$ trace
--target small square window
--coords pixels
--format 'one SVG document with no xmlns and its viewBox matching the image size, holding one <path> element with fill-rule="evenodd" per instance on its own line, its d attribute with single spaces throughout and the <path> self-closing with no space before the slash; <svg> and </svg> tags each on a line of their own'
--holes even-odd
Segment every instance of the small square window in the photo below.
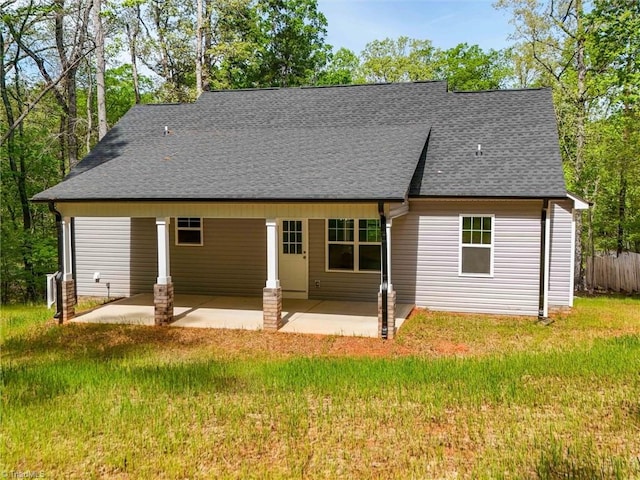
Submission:
<svg viewBox="0 0 640 480">
<path fill-rule="evenodd" d="M 202 220 L 201 218 L 193 217 L 178 217 L 176 220 L 176 245 L 183 246 L 199 246 L 203 245 Z"/>
</svg>

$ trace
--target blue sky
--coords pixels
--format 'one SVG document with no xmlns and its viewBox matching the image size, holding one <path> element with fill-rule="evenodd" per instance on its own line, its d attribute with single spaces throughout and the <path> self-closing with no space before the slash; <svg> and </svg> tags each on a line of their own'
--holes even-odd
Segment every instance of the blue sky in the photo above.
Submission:
<svg viewBox="0 0 640 480">
<path fill-rule="evenodd" d="M 424 0 L 318 0 L 319 10 L 327 16 L 328 26 L 327 42 L 336 50 L 341 47 L 346 47 L 359 54 L 368 42 L 375 40 L 381 40 L 387 37 L 396 38 L 402 35 L 412 38 L 431 40 L 435 47 L 446 49 L 461 43 L 478 44 L 483 50 L 504 48 L 510 44 L 507 38 L 512 30 L 507 12 L 493 8 L 493 0 L 450 0 L 446 1 Z"/>
</svg>

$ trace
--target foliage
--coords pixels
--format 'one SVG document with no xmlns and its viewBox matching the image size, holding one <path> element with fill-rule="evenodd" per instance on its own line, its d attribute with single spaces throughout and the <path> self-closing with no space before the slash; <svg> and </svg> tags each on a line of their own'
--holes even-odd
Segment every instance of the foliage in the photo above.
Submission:
<svg viewBox="0 0 640 480">
<path fill-rule="evenodd" d="M 508 62 L 508 57 L 505 52 L 492 50 L 485 52 L 477 45 L 462 43 L 450 49 L 436 52 L 434 78 L 446 79 L 451 90 L 484 90 L 497 89 L 506 86 L 506 81 L 512 72 Z"/>
<path fill-rule="evenodd" d="M 434 48 L 431 41 L 427 40 L 411 39 L 405 36 L 394 39 L 375 40 L 367 44 L 361 54 L 361 61 L 363 76 L 367 82 L 396 82 L 434 79 Z"/>
<path fill-rule="evenodd" d="M 512 70 L 510 65 L 508 52 L 492 50 L 485 52 L 477 45 L 459 44 L 452 48 L 444 50 L 435 48 L 429 40 L 413 39 L 406 37 L 394 39 L 377 40 L 369 43 L 362 52 L 360 65 L 351 64 L 352 71 L 358 70 L 362 78 L 369 82 L 390 82 L 428 80 L 447 80 L 449 88 L 453 90 L 479 90 L 496 89 L 506 86 Z"/>
<path fill-rule="evenodd" d="M 124 64 L 120 66 L 106 71 L 105 80 L 107 99 L 107 120 L 109 125 L 112 126 L 136 103 L 135 94 L 133 89 L 131 65 Z M 153 87 L 153 83 L 151 79 L 142 75 L 139 80 L 142 92 L 142 103 L 150 103 L 154 100 Z"/>
<path fill-rule="evenodd" d="M 499 0 L 496 6 L 512 11 L 514 28 L 513 39 L 518 42 L 512 50 L 516 76 L 522 86 L 551 86 L 553 90 L 568 189 L 594 202 L 588 216 L 590 220 L 577 241 L 578 253 L 582 249 L 592 254 L 597 250 L 621 252 L 625 249 L 639 251 L 637 208 L 638 203 L 640 151 L 638 99 L 640 94 L 640 4 L 632 0 L 559 1 L 517 0 Z"/>
<path fill-rule="evenodd" d="M 480 46 L 463 43 L 449 49 L 436 48 L 430 40 L 403 36 L 370 41 L 359 55 L 342 47 L 335 51 L 326 43 L 327 21 L 314 0 L 202 0 L 203 10 L 201 84 L 205 90 L 275 86 L 322 85 L 443 79 L 454 90 L 493 89 L 507 87 L 552 87 L 568 189 L 593 201 L 592 217 L 578 245 L 588 250 L 640 250 L 639 192 L 640 68 L 640 3 L 634 0 L 497 0 L 497 6 L 513 13 L 513 45 L 505 51 L 483 50 Z M 56 182 L 97 142 L 96 60 L 94 50 L 99 37 L 92 13 L 100 5 L 106 40 L 106 105 L 108 126 L 112 126 L 134 103 L 164 101 L 191 101 L 196 97 L 195 48 L 196 2 L 136 0 L 54 0 L 8 0 L 1 4 L 0 37 L 2 117 L 0 121 L 2 192 L 2 301 L 40 299 L 44 282 L 42 274 L 56 268 L 54 222 L 45 207 L 29 204 L 29 197 Z M 144 65 L 150 77 L 138 73 L 138 65 Z"/>
<path fill-rule="evenodd" d="M 364 80 L 359 77 L 358 73 L 360 69 L 360 61 L 357 55 L 349 49 L 341 48 L 338 51 L 329 55 L 327 66 L 318 76 L 317 85 L 345 85 L 355 83 L 363 83 Z"/>
<path fill-rule="evenodd" d="M 323 41 L 326 35 L 327 21 L 325 17 L 318 9 L 316 0 L 259 0 L 258 9 L 261 16 L 260 26 L 264 41 L 259 53 L 260 63 L 260 77 L 257 82 L 259 86 L 288 86 L 307 85 L 313 83 L 316 75 L 325 66 L 330 49 Z"/>
</svg>

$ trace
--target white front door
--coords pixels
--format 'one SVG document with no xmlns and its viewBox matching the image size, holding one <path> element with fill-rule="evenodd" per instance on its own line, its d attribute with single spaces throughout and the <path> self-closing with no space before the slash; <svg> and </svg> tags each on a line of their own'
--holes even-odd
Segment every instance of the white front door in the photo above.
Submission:
<svg viewBox="0 0 640 480">
<path fill-rule="evenodd" d="M 279 222 L 280 239 L 279 244 L 280 249 L 279 254 L 279 273 L 282 292 L 284 298 L 301 298 L 306 299 L 308 296 L 308 246 L 307 231 L 308 223 L 307 219 L 281 219 Z"/>
</svg>

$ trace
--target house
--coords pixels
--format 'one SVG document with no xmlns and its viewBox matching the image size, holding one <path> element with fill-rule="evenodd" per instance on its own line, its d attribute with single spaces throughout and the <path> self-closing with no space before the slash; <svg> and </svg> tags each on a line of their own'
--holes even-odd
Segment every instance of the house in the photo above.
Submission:
<svg viewBox="0 0 640 480">
<path fill-rule="evenodd" d="M 109 280 L 112 294 L 125 296 L 154 291 L 156 324 L 172 320 L 174 292 L 263 297 L 264 329 L 276 330 L 281 324 L 282 297 L 378 301 L 380 336 L 393 336 L 396 301 L 436 310 L 546 316 L 550 308 L 573 305 L 574 211 L 588 206 L 565 190 L 551 90 L 537 89 L 474 92 L 449 92 L 445 81 L 410 83 L 204 92 L 194 104 L 138 105 L 131 109 L 61 183 L 35 196 L 34 201 L 47 202 L 60 221 L 61 318 L 73 316 L 74 286 L 78 295 L 102 294 L 104 287 L 93 280 L 96 271 Z"/>
</svg>

